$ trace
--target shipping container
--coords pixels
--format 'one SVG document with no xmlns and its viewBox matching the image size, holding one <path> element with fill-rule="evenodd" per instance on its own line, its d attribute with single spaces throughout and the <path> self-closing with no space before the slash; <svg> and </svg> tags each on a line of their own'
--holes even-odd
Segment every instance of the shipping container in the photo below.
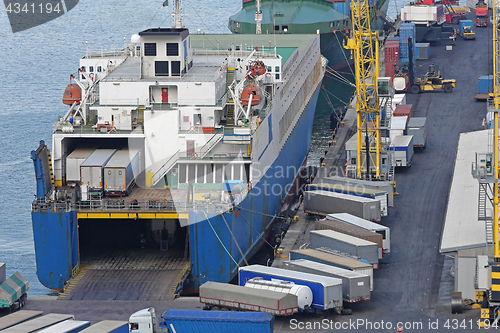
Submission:
<svg viewBox="0 0 500 333">
<path fill-rule="evenodd" d="M 346 194 L 321 190 L 315 191 L 306 191 L 303 198 L 304 206 L 304 210 L 306 213 L 326 216 L 327 214 L 340 213 L 346 212 L 365 219 L 377 222 L 380 221 L 381 217 L 380 201 L 369 198 L 354 196 Z"/>
<path fill-rule="evenodd" d="M 370 276 L 364 274 L 341 268 L 303 259 L 294 260 L 283 261 L 284 269 L 326 276 L 342 279 L 343 301 L 351 303 L 370 300 L 371 295 L 370 290 Z"/>
<path fill-rule="evenodd" d="M 383 191 L 387 192 L 388 196 L 388 206 L 393 209 L 394 205 L 393 195 L 394 189 L 394 183 L 390 181 L 376 181 L 362 180 L 345 177 L 337 176 L 332 176 L 330 177 L 323 177 L 321 180 L 322 183 L 333 184 L 342 184 L 352 186 L 360 186 L 371 189 Z"/>
<path fill-rule="evenodd" d="M 316 230 L 310 232 L 310 244 L 311 248 L 328 247 L 343 252 L 355 255 L 366 260 L 373 265 L 374 269 L 378 269 L 378 244 L 362 239 L 331 230 Z"/>
<path fill-rule="evenodd" d="M 430 57 L 429 56 L 430 43 L 415 43 L 415 58 L 418 60 L 426 60 Z"/>
<path fill-rule="evenodd" d="M 478 82 L 478 93 L 481 94 L 487 94 L 492 92 L 493 90 L 493 75 L 488 75 L 490 76 L 483 76 L 479 77 Z"/>
<path fill-rule="evenodd" d="M 373 231 L 382 235 L 383 237 L 383 247 L 385 253 L 390 253 L 390 243 L 391 235 L 390 228 L 374 222 L 346 213 L 338 213 L 334 214 L 330 214 L 326 216 L 326 220 L 333 219 L 353 224 L 366 229 Z"/>
<path fill-rule="evenodd" d="M 258 265 L 252 265 L 239 268 L 239 286 L 245 285 L 247 281 L 256 277 L 261 277 L 266 280 L 271 280 L 275 279 L 294 282 L 295 284 L 304 285 L 310 288 L 313 294 L 313 302 L 311 307 L 323 310 L 327 310 L 336 308 L 341 309 L 343 305 L 342 298 L 342 281 L 339 279 L 311 274 L 286 270 L 277 268 Z"/>
<path fill-rule="evenodd" d="M 409 121 L 413 115 L 413 105 L 411 104 L 399 104 L 394 111 L 392 116 L 395 117 L 407 116 L 408 117 L 407 121 Z"/>
<path fill-rule="evenodd" d="M 393 151 L 393 165 L 397 167 L 410 167 L 411 165 L 414 150 L 413 147 L 413 135 L 401 135 L 395 137 L 391 142 L 390 146 L 390 150 Z"/>
<path fill-rule="evenodd" d="M 392 80 L 393 86 L 396 92 L 407 91 L 407 90 L 409 86 L 409 78 L 407 73 L 397 73 L 392 76 Z"/>
<path fill-rule="evenodd" d="M 402 116 L 404 117 L 395 117 L 391 119 L 390 130 L 390 136 L 391 142 L 394 141 L 395 137 L 404 135 L 406 134 L 407 124 L 408 123 L 407 116 Z"/>
<path fill-rule="evenodd" d="M 66 181 L 70 183 L 76 183 L 80 182 L 80 167 L 83 162 L 95 151 L 95 148 L 76 148 L 72 153 L 67 156 L 66 161 Z"/>
<path fill-rule="evenodd" d="M 399 60 L 399 41 L 387 41 L 385 45 L 385 61 L 388 62 L 398 62 Z"/>
<path fill-rule="evenodd" d="M 99 194 L 102 193 L 103 187 L 103 168 L 106 164 L 111 158 L 116 151 L 115 149 L 96 149 L 80 166 L 80 177 L 81 185 L 87 188 L 81 190 L 85 191 L 86 190 L 90 193 L 94 192 Z"/>
<path fill-rule="evenodd" d="M 298 306 L 299 310 L 303 310 L 308 309 L 311 307 L 313 296 L 311 289 L 307 286 L 296 284 L 292 282 L 279 280 L 280 281 L 272 281 L 266 280 L 260 277 L 256 277 L 247 281 L 244 287 L 275 292 L 291 294 L 297 296 Z"/>
<path fill-rule="evenodd" d="M 374 232 L 346 222 L 337 220 L 324 219 L 315 222 L 315 230 L 332 230 L 363 239 L 376 243 L 378 246 L 378 258 L 383 260 L 383 236 Z"/>
<path fill-rule="evenodd" d="M 9 327 L 13 326 L 40 316 L 43 314 L 43 311 L 25 310 L 20 310 L 4 316 L 0 318 L 0 331 L 1 331 Z"/>
<path fill-rule="evenodd" d="M 245 333 L 272 333 L 274 330 L 274 316 L 268 313 L 258 312 L 219 311 L 188 310 L 173 309 L 169 309 L 162 316 L 162 321 L 159 327 L 167 328 L 169 332 L 182 333 L 186 332 L 193 333 L 234 333 L 238 332 Z"/>
<path fill-rule="evenodd" d="M 401 19 L 406 22 L 409 22 L 421 25 L 430 26 L 436 23 L 440 25 L 446 21 L 442 5 L 409 5 L 402 6 L 401 11 Z"/>
<path fill-rule="evenodd" d="M 339 255 L 339 254 L 330 253 L 316 249 L 300 249 L 291 251 L 289 256 L 290 260 L 304 259 L 346 269 L 356 272 L 364 274 L 370 276 L 370 291 L 373 291 L 373 266 L 368 263 L 363 259 L 363 261 Z"/>
<path fill-rule="evenodd" d="M 104 193 L 107 195 L 128 195 L 131 191 L 140 169 L 140 156 L 139 151 L 125 149 L 116 151 L 116 152 L 106 164 L 104 167 Z"/>
<path fill-rule="evenodd" d="M 129 333 L 129 325 L 127 321 L 109 320 L 103 320 L 81 331 L 81 333 Z"/>
<path fill-rule="evenodd" d="M 365 188 L 361 186 L 352 186 L 345 184 L 343 184 L 315 183 L 317 184 L 311 184 L 306 187 L 307 191 L 322 190 L 329 191 L 363 197 L 380 200 L 381 216 L 387 216 L 388 206 L 388 192 L 375 189 Z"/>
<path fill-rule="evenodd" d="M 388 36 L 387 41 L 398 41 L 399 43 L 399 37 L 397 36 L 393 36 L 395 37 L 389 37 Z"/>
<path fill-rule="evenodd" d="M 424 117 L 415 117 L 411 119 L 410 120 L 408 124 L 407 131 L 408 135 L 412 135 L 413 137 L 413 145 L 414 147 L 418 147 L 425 148 L 426 146 L 426 130 L 425 126 L 426 122 L 426 118 Z"/>
<path fill-rule="evenodd" d="M 46 315 L 30 320 L 3 330 L 2 333 L 30 333 L 37 332 L 42 329 L 46 328 L 69 319 L 74 320 L 74 315 L 60 314 L 51 313 Z"/>
<path fill-rule="evenodd" d="M 386 77 L 390 77 L 395 73 L 396 67 L 397 66 L 396 63 L 398 62 L 392 62 L 386 61 L 385 64 L 385 75 Z"/>
<path fill-rule="evenodd" d="M 332 4 L 334 9 L 340 13 L 346 16 L 350 16 L 351 9 L 350 6 L 350 0 L 345 0 L 347 1 L 337 1 Z"/>
<path fill-rule="evenodd" d="M 69 319 L 51 326 L 40 331 L 37 333 L 76 333 L 80 332 L 86 328 L 90 327 L 90 321 L 80 321 Z"/>
</svg>

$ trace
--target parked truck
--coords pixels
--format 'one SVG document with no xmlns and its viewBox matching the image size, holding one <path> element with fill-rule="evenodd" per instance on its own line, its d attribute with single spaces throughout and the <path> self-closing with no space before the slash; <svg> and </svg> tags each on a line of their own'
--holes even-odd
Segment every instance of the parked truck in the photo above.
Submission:
<svg viewBox="0 0 500 333">
<path fill-rule="evenodd" d="M 241 332 L 264 333 L 272 333 L 274 330 L 274 317 L 272 314 L 260 312 L 242 312 L 220 311 L 185 310 L 175 309 L 171 309 L 162 314 L 162 320 L 160 327 L 168 328 L 169 332 L 181 333 L 185 332 L 194 333 L 232 333 Z"/>
<path fill-rule="evenodd" d="M 356 272 L 349 270 L 304 259 L 300 259 L 296 260 L 290 260 L 283 263 L 283 268 L 290 270 L 338 278 L 342 280 L 343 298 L 344 302 L 352 303 L 370 300 L 371 296 L 370 289 L 370 276 L 365 274 Z"/>
<path fill-rule="evenodd" d="M 30 333 L 37 332 L 43 329 L 64 321 L 69 320 L 75 320 L 73 315 L 62 314 L 50 313 L 49 314 L 38 317 L 3 330 L 2 333 Z"/>
<path fill-rule="evenodd" d="M 315 183 L 317 184 L 311 184 L 307 186 L 307 190 L 321 190 L 334 192 L 346 194 L 378 200 L 380 201 L 381 216 L 387 216 L 388 204 L 388 192 L 375 189 L 366 188 L 359 186 L 352 186 L 345 184 L 343 184 Z"/>
<path fill-rule="evenodd" d="M 37 332 L 40 333 L 76 333 L 80 332 L 86 328 L 90 327 L 90 321 L 81 321 L 70 319 L 64 321 L 50 326 L 40 331 Z"/>
<path fill-rule="evenodd" d="M 379 223 L 375 223 L 359 217 L 346 213 L 338 213 L 336 214 L 330 214 L 326 216 L 326 220 L 337 220 L 352 224 L 375 232 L 381 234 L 383 237 L 383 248 L 385 253 L 390 253 L 391 243 L 391 233 L 390 228 Z"/>
<path fill-rule="evenodd" d="M 268 290 L 257 290 L 248 287 L 209 281 L 200 286 L 199 292 L 200 302 L 204 304 L 204 309 L 209 310 L 229 310 L 234 309 L 248 311 L 260 311 L 280 316 L 289 315 L 299 312 L 298 296 L 287 291 L 283 292 Z"/>
<path fill-rule="evenodd" d="M 354 196 L 346 194 L 320 190 L 316 190 L 314 191 L 306 191 L 303 198 L 304 206 L 304 212 L 311 214 L 323 216 L 334 213 L 341 213 L 346 212 L 365 219 L 377 222 L 381 221 L 381 216 L 380 201 L 374 199 Z"/>
<path fill-rule="evenodd" d="M 470 20 L 460 20 L 459 23 L 459 28 L 458 33 L 463 39 L 470 40 L 475 39 L 475 34 L 473 24 L 474 23 Z"/>
<path fill-rule="evenodd" d="M 109 160 L 104 167 L 104 194 L 110 196 L 125 196 L 130 193 L 135 183 L 136 175 L 139 173 L 140 157 L 139 151 L 126 149 L 118 150 Z"/>
<path fill-rule="evenodd" d="M 410 167 L 411 165 L 414 151 L 413 142 L 413 135 L 400 135 L 402 136 L 397 136 L 392 140 L 389 148 L 392 153 L 393 165 L 397 167 Z"/>
<path fill-rule="evenodd" d="M 335 309 L 338 313 L 342 313 L 343 306 L 342 299 L 342 281 L 339 279 L 312 274 L 285 270 L 283 269 L 258 265 L 249 265 L 251 266 L 240 267 L 238 277 L 239 285 L 244 286 L 250 280 L 257 277 L 267 280 L 278 280 L 289 281 L 299 285 L 307 286 L 311 289 L 313 296 L 311 307 L 316 309 L 325 310 Z"/>
<path fill-rule="evenodd" d="M 13 310 L 18 309 L 23 307 L 27 298 L 27 292 L 29 289 L 29 282 L 25 279 L 24 279 L 20 273 L 16 271 L 11 277 L 3 282 L 0 286 L 0 308 L 6 308 L 10 312 Z"/>
<path fill-rule="evenodd" d="M 0 331 L 1 331 L 12 326 L 14 326 L 26 321 L 33 319 L 42 315 L 44 311 L 26 310 L 21 310 L 16 312 L 0 317 Z"/>
<path fill-rule="evenodd" d="M 487 20 L 488 14 L 488 8 L 485 2 L 483 1 L 479 1 L 476 5 L 476 14 L 475 12 L 476 20 L 476 27 L 485 27 L 487 26 L 488 18 Z"/>
<path fill-rule="evenodd" d="M 95 148 L 85 148 L 77 148 L 67 156 L 66 161 L 66 182 L 71 185 L 76 184 L 80 182 L 80 167 L 83 162 L 95 151 Z"/>
<path fill-rule="evenodd" d="M 370 291 L 373 291 L 373 266 L 368 263 L 360 261 L 355 259 L 342 256 L 337 254 L 324 252 L 317 249 L 301 249 L 290 251 L 289 260 L 304 259 L 350 270 L 356 272 L 364 274 L 370 276 Z"/>
<path fill-rule="evenodd" d="M 310 232 L 310 244 L 311 248 L 328 247 L 343 252 L 355 255 L 368 261 L 372 265 L 374 269 L 378 269 L 378 245 L 375 243 L 351 236 L 347 235 L 331 230 L 316 230 Z"/>
</svg>

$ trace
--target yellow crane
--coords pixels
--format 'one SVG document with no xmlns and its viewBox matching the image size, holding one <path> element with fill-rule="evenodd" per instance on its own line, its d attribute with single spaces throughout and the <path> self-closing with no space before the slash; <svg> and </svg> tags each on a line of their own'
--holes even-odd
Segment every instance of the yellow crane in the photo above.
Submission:
<svg viewBox="0 0 500 333">
<path fill-rule="evenodd" d="M 369 7 L 368 0 L 357 0 L 351 1 L 352 23 L 353 28 L 351 38 L 347 40 L 347 45 L 343 46 L 352 52 L 354 56 L 356 87 L 357 134 L 357 149 L 356 170 L 358 179 L 367 179 L 380 180 L 380 154 L 381 150 L 380 123 L 380 113 L 379 100 L 377 94 L 377 79 L 379 74 L 378 59 L 379 55 L 378 38 L 377 33 L 371 30 Z"/>
</svg>

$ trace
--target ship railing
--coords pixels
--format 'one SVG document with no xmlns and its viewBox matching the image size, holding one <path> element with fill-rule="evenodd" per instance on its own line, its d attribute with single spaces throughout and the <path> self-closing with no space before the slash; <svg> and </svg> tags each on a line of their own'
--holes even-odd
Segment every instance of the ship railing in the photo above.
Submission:
<svg viewBox="0 0 500 333">
<path fill-rule="evenodd" d="M 152 186 L 154 186 L 172 169 L 177 163 L 179 158 L 179 154 L 180 150 L 179 150 L 174 154 L 172 155 L 170 159 L 165 162 L 153 175 L 151 181 Z"/>
<path fill-rule="evenodd" d="M 54 133 L 57 132 L 76 134 L 122 134 L 143 134 L 144 130 L 142 126 L 138 125 L 133 127 L 133 129 L 129 130 L 124 130 L 116 129 L 116 127 L 108 124 L 91 125 L 73 126 L 62 124 L 59 128 L 56 123 Z"/>
</svg>

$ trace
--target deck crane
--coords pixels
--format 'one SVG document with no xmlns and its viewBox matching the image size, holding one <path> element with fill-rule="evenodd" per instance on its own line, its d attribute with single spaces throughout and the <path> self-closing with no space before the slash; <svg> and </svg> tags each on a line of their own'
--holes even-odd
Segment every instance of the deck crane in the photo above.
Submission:
<svg viewBox="0 0 500 333">
<path fill-rule="evenodd" d="M 497 16 L 500 3 L 496 0 L 493 7 L 493 72 L 494 76 L 493 85 L 493 93 L 488 102 L 488 112 L 491 116 L 493 122 L 489 137 L 488 150 L 486 153 L 476 153 L 476 160 L 473 169 L 473 176 L 479 180 L 479 197 L 478 218 L 485 221 L 486 229 L 487 243 L 492 243 L 493 249 L 493 257 L 489 257 L 488 270 L 491 273 L 488 285 L 485 292 L 477 292 L 476 301 L 482 302 L 481 314 L 481 318 L 478 323 L 480 327 L 496 327 L 500 326 L 500 261 L 499 224 L 500 210 L 499 189 L 500 167 L 499 144 L 500 81 L 500 24 Z M 487 216 L 487 201 L 491 202 L 493 212 L 492 216 Z"/>
<path fill-rule="evenodd" d="M 381 180 L 380 159 L 381 147 L 380 114 L 379 99 L 378 99 L 376 86 L 379 73 L 378 60 L 378 54 L 379 50 L 377 33 L 371 30 L 369 7 L 368 0 L 356 0 L 351 2 L 352 22 L 353 27 L 351 36 L 344 47 L 354 53 L 354 59 L 356 86 L 357 137 L 357 148 L 356 171 L 358 179 L 368 179 Z"/>
</svg>

